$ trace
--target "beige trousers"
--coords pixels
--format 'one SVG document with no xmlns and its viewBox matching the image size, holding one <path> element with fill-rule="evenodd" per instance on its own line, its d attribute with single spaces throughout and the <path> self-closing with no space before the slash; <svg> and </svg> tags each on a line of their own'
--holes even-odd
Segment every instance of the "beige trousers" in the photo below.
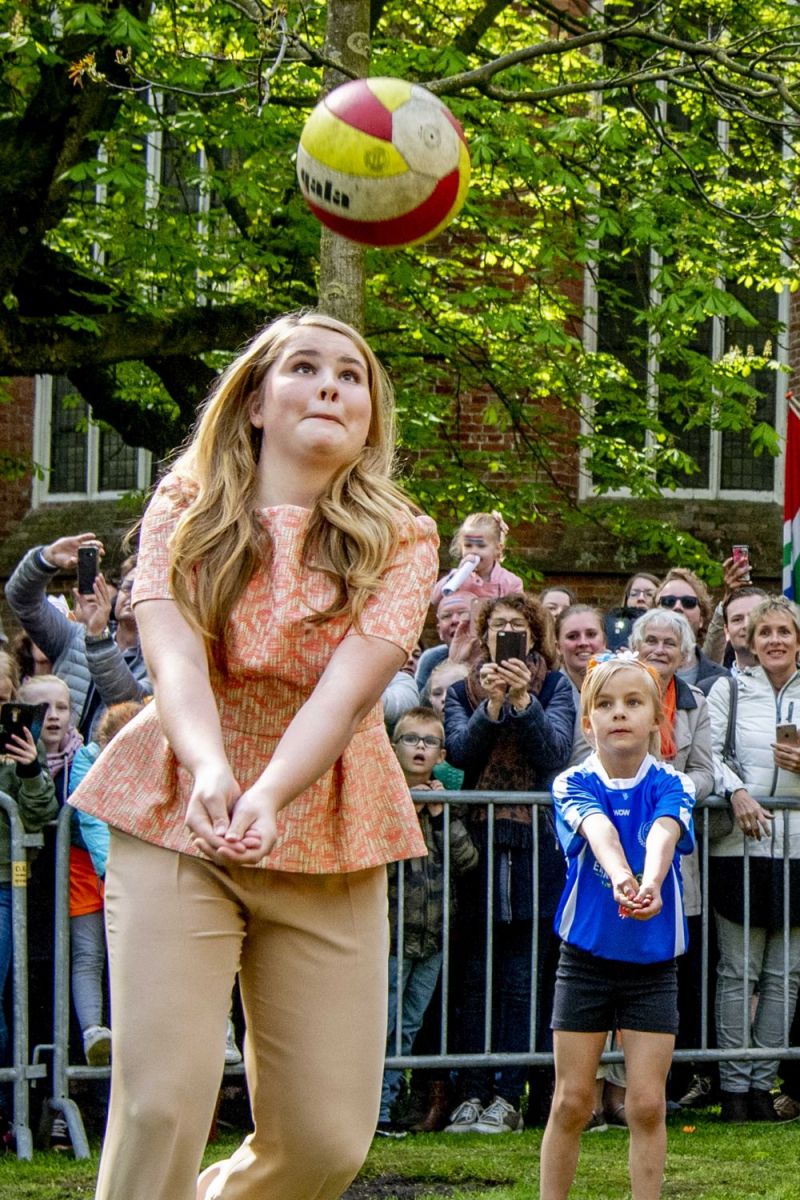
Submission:
<svg viewBox="0 0 800 1200">
<path fill-rule="evenodd" d="M 336 1200 L 356 1174 L 366 1156 L 377 1121 L 386 1035 L 388 932 L 385 868 L 340 875 L 311 876 L 240 867 L 224 869 L 113 831 L 105 892 L 113 1015 L 113 1066 L 109 1117 L 100 1166 L 97 1200 L 195 1200 L 197 1176 L 223 1072 L 226 1017 L 237 969 L 247 1027 L 244 1056 L 255 1129 L 222 1168 L 208 1195 L 221 1200 Z"/>
</svg>

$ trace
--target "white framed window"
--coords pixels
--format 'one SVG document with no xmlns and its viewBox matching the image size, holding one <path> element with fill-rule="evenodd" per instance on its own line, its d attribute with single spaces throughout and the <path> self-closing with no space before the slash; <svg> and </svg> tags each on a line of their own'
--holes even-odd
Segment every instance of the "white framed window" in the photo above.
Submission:
<svg viewBox="0 0 800 1200">
<path fill-rule="evenodd" d="M 659 413 L 659 340 L 656 332 L 620 318 L 619 297 L 631 316 L 661 303 L 657 282 L 662 264 L 653 250 L 639 254 L 631 253 L 589 263 L 584 271 L 583 304 L 583 343 L 587 352 L 605 351 L 620 359 L 642 392 L 647 409 Z M 785 456 L 754 455 L 748 432 L 697 426 L 688 431 L 662 417 L 662 422 L 675 437 L 677 447 L 690 455 L 700 470 L 684 477 L 677 488 L 664 489 L 664 498 L 783 503 Z M 770 345 L 772 359 L 785 369 L 789 361 L 790 293 L 747 289 L 733 280 L 718 280 L 718 287 L 732 294 L 757 321 L 751 326 L 720 316 L 711 316 L 686 348 L 715 362 L 737 347 L 753 346 L 758 355 Z M 782 436 L 786 423 L 786 371 L 764 368 L 747 379 L 758 394 L 752 423 L 769 422 Z M 653 434 L 633 420 L 629 431 L 617 424 L 614 435 L 624 437 L 630 432 L 630 443 L 645 452 L 653 443 Z M 588 453 L 584 449 L 580 456 L 579 499 L 595 496 Z M 669 106 L 666 87 L 659 108 L 660 120 L 681 123 L 687 119 Z M 717 121 L 715 135 L 720 146 L 727 149 L 729 132 L 726 121 Z M 781 152 L 785 161 L 795 152 L 787 136 L 782 137 Z M 581 396 L 583 413 L 594 413 L 593 397 Z M 603 492 L 603 496 L 623 498 L 632 493 L 626 488 Z M 582 418 L 581 433 L 591 433 L 589 420 Z M 597 113 L 601 98 L 596 97 Z"/>
<path fill-rule="evenodd" d="M 37 376 L 35 382 L 34 461 L 42 468 L 43 478 L 34 478 L 32 500 L 34 507 L 46 501 L 59 501 L 118 497 L 127 491 L 148 488 L 152 480 L 152 454 L 147 450 L 128 446 L 114 430 L 93 420 L 90 406 L 64 377 Z M 208 164 L 202 147 L 188 154 L 188 180 L 184 175 L 186 153 L 178 140 L 158 126 L 143 135 L 141 153 L 146 169 L 143 202 L 144 211 L 157 223 L 160 207 L 196 216 L 197 237 L 205 237 L 210 201 L 209 189 L 202 184 Z M 150 92 L 147 100 L 155 112 L 176 110 L 175 99 Z M 97 204 L 106 202 L 106 187 L 99 183 L 94 189 Z M 105 255 L 98 245 L 93 246 L 93 257 L 100 262 Z M 207 303 L 207 297 L 199 286 L 196 301 L 200 305 Z M 105 146 L 98 147 L 98 158 L 106 160 Z"/>
<path fill-rule="evenodd" d="M 678 446 L 692 456 L 700 471 L 685 477 L 684 485 L 665 491 L 665 496 L 680 499 L 707 499 L 782 502 L 784 458 L 753 454 L 748 432 L 697 427 L 690 430 L 674 429 Z M 785 332 L 775 332 L 776 327 L 789 328 L 789 293 L 754 293 L 729 285 L 743 304 L 758 320 L 758 326 L 738 327 L 721 317 L 711 317 L 699 335 L 695 349 L 715 362 L 735 346 L 754 345 L 758 352 L 771 341 L 775 360 L 785 366 L 788 362 L 788 340 Z M 632 347 L 628 339 L 630 327 L 604 309 L 603 298 L 594 274 L 587 270 L 584 283 L 584 347 L 590 352 L 601 350 L 617 355 L 645 390 L 648 404 L 657 410 L 658 339 L 652 332 Z M 754 420 L 769 422 L 780 432 L 786 422 L 786 375 L 781 371 L 765 370 L 752 375 L 748 381 L 759 393 Z M 616 279 L 616 285 L 641 293 L 642 282 L 649 282 L 656 268 L 655 261 L 630 260 L 627 267 L 628 279 Z M 580 496 L 585 499 L 595 494 L 586 456 L 583 457 L 580 476 Z M 642 449 L 653 443 L 651 433 L 632 433 L 632 442 Z M 583 396 L 584 410 L 592 411 L 592 397 Z M 628 488 L 604 494 L 612 496 L 628 496 Z M 588 422 L 584 421 L 582 432 L 589 433 Z M 650 291 L 651 302 L 657 301 Z"/>
<path fill-rule="evenodd" d="M 152 456 L 149 451 L 128 446 L 116 432 L 92 419 L 91 409 L 65 378 L 45 375 L 35 379 L 34 459 L 42 468 L 43 478 L 34 477 L 32 503 L 36 507 L 46 501 L 64 501 L 84 499 L 114 499 L 131 490 L 144 490 L 151 484 Z"/>
</svg>

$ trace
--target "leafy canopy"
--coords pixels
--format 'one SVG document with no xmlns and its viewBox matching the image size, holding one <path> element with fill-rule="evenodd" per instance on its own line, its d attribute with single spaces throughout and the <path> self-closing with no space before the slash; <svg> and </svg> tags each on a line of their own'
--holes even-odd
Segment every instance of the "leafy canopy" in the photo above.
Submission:
<svg viewBox="0 0 800 1200">
<path fill-rule="evenodd" d="M 421 503 L 449 523 L 473 507 L 501 506 L 512 523 L 575 508 L 577 446 L 598 495 L 623 486 L 644 498 L 693 480 L 696 432 L 712 426 L 748 438 L 755 454 L 776 454 L 781 444 L 765 394 L 775 385 L 779 326 L 774 296 L 797 290 L 797 165 L 788 148 L 800 117 L 798 6 L 785 0 L 612 2 L 563 6 L 547 2 L 372 3 L 370 72 L 422 81 L 445 99 L 466 129 L 474 178 L 464 212 L 433 244 L 398 252 L 366 252 L 367 331 L 397 381 L 406 481 Z M 341 48 L 324 42 L 333 3 L 271 5 L 255 0 L 14 4 L 0 0 L 0 279 L 0 373 L 66 373 L 103 420 L 160 455 L 181 439 L 214 372 L 259 323 L 288 308 L 315 303 L 319 287 L 319 228 L 299 197 L 292 159 L 302 123 L 319 96 L 323 70 L 341 66 Z M 702 557 L 702 546 L 649 530 L 662 552 Z M 603 319 L 590 307 L 585 318 L 598 337 L 583 338 L 584 283 L 594 282 Z M 713 332 L 724 326 L 729 336 L 715 362 L 709 354 Z"/>
</svg>

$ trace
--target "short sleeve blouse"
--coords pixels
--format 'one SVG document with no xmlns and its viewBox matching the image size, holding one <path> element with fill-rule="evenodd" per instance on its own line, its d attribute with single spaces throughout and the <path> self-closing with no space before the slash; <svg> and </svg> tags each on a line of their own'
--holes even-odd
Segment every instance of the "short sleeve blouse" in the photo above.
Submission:
<svg viewBox="0 0 800 1200">
<path fill-rule="evenodd" d="M 416 517 L 363 614 L 359 632 L 343 616 L 312 626 L 308 616 L 330 604 L 336 587 L 330 579 L 302 563 L 302 548 L 311 510 L 280 505 L 257 511 L 273 545 L 270 562 L 256 571 L 230 615 L 227 675 L 211 670 L 225 748 L 235 777 L 244 789 L 260 776 L 289 722 L 314 689 L 339 642 L 356 632 L 389 640 L 410 654 L 420 634 L 438 564 L 436 526 L 428 516 Z M 379 702 L 361 723 L 339 760 L 315 783 L 279 813 L 277 843 L 262 865 L 273 869 L 317 874 L 352 871 L 426 853 L 409 790 L 387 738 Z M 125 832 L 170 849 L 197 855 L 183 824 L 192 778 L 178 763 L 161 730 L 154 702 L 119 733 L 69 801 Z M 171 598 L 168 585 L 169 540 L 192 495 L 173 473 L 161 483 L 144 517 L 133 602 Z"/>
</svg>

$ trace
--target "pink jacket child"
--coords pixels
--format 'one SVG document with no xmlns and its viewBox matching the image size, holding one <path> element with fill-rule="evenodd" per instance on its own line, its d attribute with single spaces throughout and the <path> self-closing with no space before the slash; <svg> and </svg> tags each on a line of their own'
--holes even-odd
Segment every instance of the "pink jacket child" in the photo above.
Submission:
<svg viewBox="0 0 800 1200">
<path fill-rule="evenodd" d="M 522 592 L 524 588 L 521 578 L 499 565 L 503 558 L 508 527 L 499 512 L 475 513 L 469 515 L 456 532 L 450 546 L 451 555 L 459 557 L 459 565 L 438 581 L 432 592 L 431 603 L 436 606 L 444 595 L 456 590 L 470 593 L 484 599 Z"/>
</svg>

